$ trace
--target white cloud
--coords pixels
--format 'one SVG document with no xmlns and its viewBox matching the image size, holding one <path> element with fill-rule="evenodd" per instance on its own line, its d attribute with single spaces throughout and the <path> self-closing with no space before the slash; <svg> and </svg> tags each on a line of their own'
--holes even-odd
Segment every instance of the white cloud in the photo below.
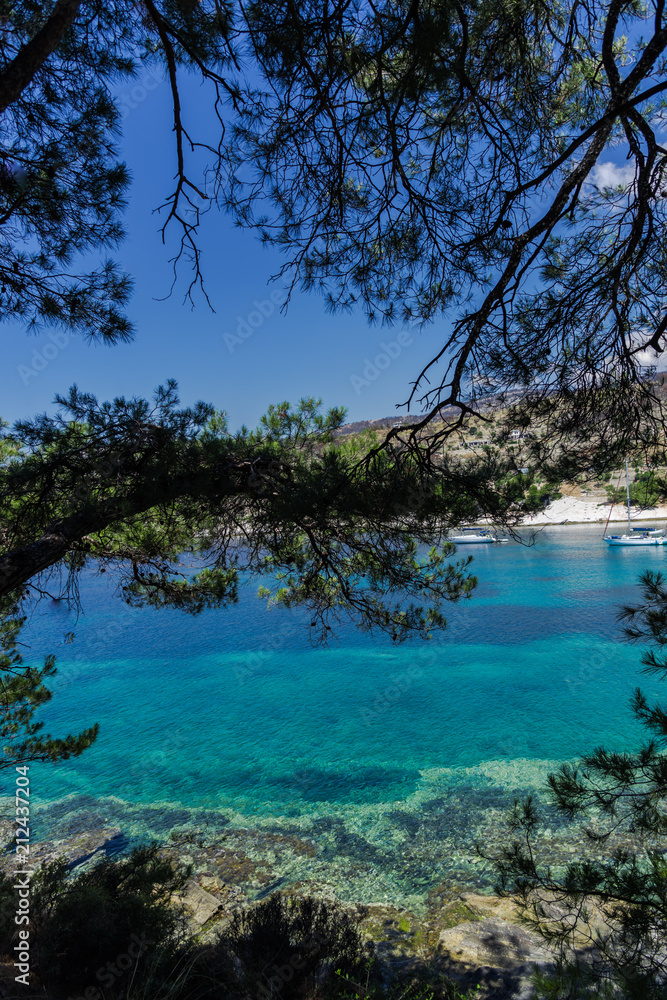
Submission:
<svg viewBox="0 0 667 1000">
<path fill-rule="evenodd" d="M 636 360 L 638 364 L 644 367 L 657 366 L 662 362 L 664 362 L 666 356 L 664 352 L 660 354 L 652 349 L 639 352 L 635 356 Z"/>
<path fill-rule="evenodd" d="M 597 164 L 594 168 L 590 176 L 590 180 L 601 190 L 608 188 L 616 188 L 620 186 L 627 188 L 633 182 L 635 174 L 635 169 L 633 164 L 628 164 L 623 166 L 619 166 L 610 161 Z"/>
<path fill-rule="evenodd" d="M 655 367 L 659 371 L 664 371 L 667 366 L 667 351 L 658 352 L 654 348 L 650 347 L 637 352 L 634 356 L 637 363 L 644 367 Z M 638 331 L 631 336 L 630 343 L 632 348 L 638 347 L 650 337 L 648 331 Z"/>
</svg>

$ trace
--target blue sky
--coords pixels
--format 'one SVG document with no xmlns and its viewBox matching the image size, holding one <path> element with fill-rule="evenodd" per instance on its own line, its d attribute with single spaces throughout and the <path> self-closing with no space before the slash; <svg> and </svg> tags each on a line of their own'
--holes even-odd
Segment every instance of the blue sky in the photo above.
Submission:
<svg viewBox="0 0 667 1000">
<path fill-rule="evenodd" d="M 10 421 L 52 409 L 53 396 L 74 384 L 105 399 L 121 395 L 146 396 L 169 376 L 177 379 L 184 405 L 201 398 L 228 412 L 231 426 L 254 425 L 270 403 L 313 395 L 322 398 L 325 405 L 347 405 L 350 421 L 396 414 L 395 404 L 405 400 L 422 364 L 435 354 L 446 330 L 443 323 L 412 334 L 411 343 L 397 344 L 401 328 L 369 327 L 362 314 L 328 316 L 321 297 L 296 292 L 285 316 L 272 304 L 269 295 L 282 286 L 268 283 L 283 261 L 277 252 L 263 248 L 253 233 L 237 229 L 224 213 L 211 211 L 205 218 L 201 235 L 206 283 L 216 313 L 212 313 L 202 299 L 194 311 L 183 300 L 186 270 L 176 291 L 165 301 L 159 301 L 170 289 L 169 249 L 161 244 L 158 219 L 152 212 L 170 191 L 175 162 L 168 87 L 163 80 L 144 75 L 143 80 L 120 87 L 121 105 L 128 110 L 124 125 L 123 154 L 134 177 L 125 218 L 129 237 L 117 255 L 135 280 L 135 292 L 128 311 L 137 328 L 135 343 L 108 348 L 71 337 L 65 347 L 45 334 L 28 336 L 20 326 L 3 325 L 0 417 Z M 188 84 L 186 96 L 191 112 L 203 98 L 200 89 Z M 248 338 L 235 344 L 240 323 Z M 382 368 L 365 366 L 380 354 Z"/>
<path fill-rule="evenodd" d="M 202 398 L 227 411 L 231 427 L 255 424 L 268 405 L 286 399 L 295 403 L 303 396 L 321 397 L 325 406 L 346 405 L 349 421 L 406 413 L 394 407 L 408 397 L 412 380 L 441 347 L 449 329 L 443 320 L 421 331 L 368 325 L 362 313 L 329 316 L 319 295 L 295 292 L 285 315 L 271 300 L 281 296 L 282 285 L 268 282 L 284 261 L 277 251 L 263 248 L 253 232 L 239 230 L 225 213 L 211 210 L 204 218 L 200 236 L 206 285 L 216 313 L 200 298 L 194 311 L 183 299 L 189 275 L 185 267 L 176 291 L 165 300 L 171 284 L 170 249 L 162 245 L 155 209 L 172 190 L 176 159 L 168 85 L 151 70 L 144 70 L 136 81 L 120 85 L 118 102 L 126 114 L 122 151 L 133 176 L 125 219 L 129 237 L 117 255 L 135 281 L 135 292 L 128 311 L 137 329 L 134 343 L 110 348 L 70 337 L 66 344 L 46 333 L 28 336 L 20 326 L 1 326 L 0 418 L 11 421 L 52 409 L 53 396 L 75 384 L 103 399 L 120 395 L 150 396 L 155 387 L 170 377 L 177 378 L 184 406 Z M 187 120 L 206 132 L 210 118 L 210 98 L 194 80 L 184 80 L 182 92 Z M 603 161 L 596 166 L 591 179 L 603 186 L 629 182 L 627 165 Z"/>
</svg>

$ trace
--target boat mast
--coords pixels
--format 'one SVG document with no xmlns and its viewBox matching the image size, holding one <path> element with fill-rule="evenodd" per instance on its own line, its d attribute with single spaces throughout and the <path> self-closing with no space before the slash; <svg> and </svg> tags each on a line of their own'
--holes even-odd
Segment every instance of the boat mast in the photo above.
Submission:
<svg viewBox="0 0 667 1000">
<path fill-rule="evenodd" d="M 629 477 L 628 466 L 628 458 L 626 454 L 625 464 L 626 478 L 627 508 L 628 524 L 628 535 L 631 535 L 630 501 Z"/>
</svg>

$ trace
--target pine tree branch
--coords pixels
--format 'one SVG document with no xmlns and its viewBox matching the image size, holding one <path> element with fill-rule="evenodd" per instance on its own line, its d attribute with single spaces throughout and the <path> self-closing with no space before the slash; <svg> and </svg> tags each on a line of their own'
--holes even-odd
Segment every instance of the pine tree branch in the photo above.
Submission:
<svg viewBox="0 0 667 1000">
<path fill-rule="evenodd" d="M 22 47 L 4 72 L 0 76 L 0 113 L 4 112 L 21 94 L 30 83 L 43 64 L 56 49 L 75 20 L 81 5 L 81 0 L 57 0 L 54 10 L 46 22 L 36 35 Z"/>
</svg>

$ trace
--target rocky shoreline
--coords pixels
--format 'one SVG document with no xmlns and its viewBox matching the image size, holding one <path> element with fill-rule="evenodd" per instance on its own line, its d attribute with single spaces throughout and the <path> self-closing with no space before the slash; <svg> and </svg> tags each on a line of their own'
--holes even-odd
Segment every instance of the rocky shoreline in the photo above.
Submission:
<svg viewBox="0 0 667 1000">
<path fill-rule="evenodd" d="M 345 906 L 359 917 L 361 930 L 370 941 L 389 976 L 394 968 L 435 979 L 447 975 L 465 990 L 479 986 L 479 1000 L 528 1000 L 534 995 L 530 979 L 535 965 L 547 970 L 555 959 L 539 936 L 521 925 L 518 905 L 513 899 L 471 892 L 453 884 L 442 884 L 429 889 L 422 912 L 381 901 L 362 905 L 347 902 Z M 191 931 L 198 941 L 208 941 L 229 923 L 237 909 L 253 906 L 275 891 L 333 899 L 331 887 L 314 879 L 285 884 L 283 879 L 274 879 L 271 862 L 282 852 L 309 854 L 315 851 L 314 845 L 297 837 L 262 834 L 267 859 L 263 864 L 247 856 L 236 837 L 215 841 L 194 831 L 173 834 L 159 852 L 175 863 L 190 865 L 192 874 L 181 896 L 174 901 L 186 907 Z M 106 856 L 121 853 L 127 841 L 120 827 L 102 826 L 65 837 L 36 843 L 31 849 L 30 867 L 35 868 L 61 857 L 68 861 L 74 873 Z M 20 865 L 12 850 L 13 824 L 2 819 L 0 827 L 6 846 L 1 866 L 8 875 Z"/>
</svg>

